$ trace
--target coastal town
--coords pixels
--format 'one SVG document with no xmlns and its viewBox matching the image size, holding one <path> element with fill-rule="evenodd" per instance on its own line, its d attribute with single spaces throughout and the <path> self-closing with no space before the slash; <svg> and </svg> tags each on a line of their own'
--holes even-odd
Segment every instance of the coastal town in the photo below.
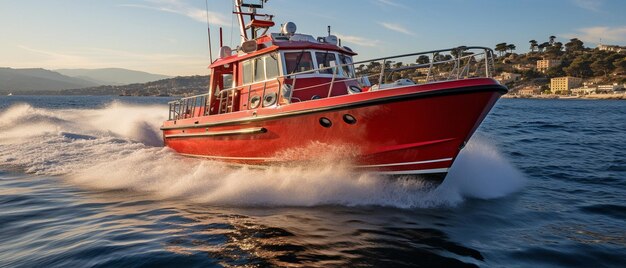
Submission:
<svg viewBox="0 0 626 268">
<path fill-rule="evenodd" d="M 496 52 L 500 53 L 496 65 L 497 76 L 493 77 L 502 84 L 507 85 L 511 91 L 504 97 L 515 98 L 581 98 L 604 99 L 626 99 L 626 46 L 600 44 L 595 48 L 587 48 L 581 40 L 573 38 L 566 43 L 557 42 L 555 36 L 550 36 L 546 42 L 540 44 L 534 40 L 529 41 L 531 50 L 525 54 L 514 54 L 515 45 L 503 43 L 497 44 L 495 48 Z"/>
</svg>

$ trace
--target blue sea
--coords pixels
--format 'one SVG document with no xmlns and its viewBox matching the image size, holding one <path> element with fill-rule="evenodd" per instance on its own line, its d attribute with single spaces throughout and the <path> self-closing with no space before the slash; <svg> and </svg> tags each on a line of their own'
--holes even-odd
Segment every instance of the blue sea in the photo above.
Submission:
<svg viewBox="0 0 626 268">
<path fill-rule="evenodd" d="M 500 99 L 456 162 L 444 183 L 434 189 L 414 180 L 392 180 L 369 174 L 356 174 L 338 164 L 329 163 L 299 167 L 279 167 L 263 170 L 228 167 L 221 163 L 182 157 L 163 147 L 159 126 L 167 115 L 167 98 L 67 96 L 1 96 L 0 101 L 0 267 L 431 267 L 626 267 L 626 102 L 605 100 L 548 100 Z"/>
</svg>

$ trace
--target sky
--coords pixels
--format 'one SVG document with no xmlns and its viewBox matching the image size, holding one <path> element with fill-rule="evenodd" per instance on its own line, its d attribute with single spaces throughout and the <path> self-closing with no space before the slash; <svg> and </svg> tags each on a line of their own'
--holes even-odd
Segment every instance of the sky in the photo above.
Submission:
<svg viewBox="0 0 626 268">
<path fill-rule="evenodd" d="M 494 47 L 501 42 L 516 44 L 518 53 L 528 52 L 530 39 L 545 42 L 550 35 L 555 35 L 558 41 L 565 43 L 573 37 L 581 39 L 586 46 L 594 47 L 599 43 L 626 46 L 626 1 L 622 0 L 338 0 L 269 0 L 261 12 L 274 14 L 276 25 L 271 32 L 278 32 L 279 24 L 291 21 L 297 24 L 298 32 L 315 36 L 326 36 L 327 25 L 332 25 L 332 33 L 340 37 L 342 44 L 350 47 L 360 54 L 354 59 L 359 60 L 465 45 Z M 61 69 L 66 68 L 102 68 L 117 67 L 173 76 L 182 75 L 208 75 L 207 4 L 202 0 L 0 0 L 0 67 Z M 212 35 L 213 55 L 218 55 L 219 27 L 223 28 L 225 45 L 236 47 L 239 43 L 237 20 L 231 14 L 233 0 L 207 0 Z"/>
</svg>

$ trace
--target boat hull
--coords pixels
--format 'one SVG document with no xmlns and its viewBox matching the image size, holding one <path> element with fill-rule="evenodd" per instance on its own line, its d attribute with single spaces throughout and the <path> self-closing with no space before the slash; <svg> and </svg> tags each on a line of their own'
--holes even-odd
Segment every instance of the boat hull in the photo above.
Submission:
<svg viewBox="0 0 626 268">
<path fill-rule="evenodd" d="M 442 180 L 458 154 L 506 88 L 489 79 L 471 79 L 467 80 L 406 87 L 336 97 L 250 111 L 237 112 L 226 115 L 200 117 L 166 122 L 163 127 L 165 145 L 182 154 L 246 165 L 261 165 L 286 164 L 303 161 L 340 159 L 349 162 L 356 170 L 394 175 L 419 175 Z"/>
</svg>

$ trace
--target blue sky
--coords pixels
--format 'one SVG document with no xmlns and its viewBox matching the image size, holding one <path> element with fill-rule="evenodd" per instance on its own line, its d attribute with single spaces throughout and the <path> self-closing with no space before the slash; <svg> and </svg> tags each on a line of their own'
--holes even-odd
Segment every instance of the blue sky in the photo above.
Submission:
<svg viewBox="0 0 626 268">
<path fill-rule="evenodd" d="M 528 52 L 529 40 L 546 41 L 551 34 L 564 43 L 573 36 L 583 40 L 587 46 L 594 47 L 598 43 L 626 45 L 626 1 L 620 0 L 337 0 L 269 0 L 264 11 L 275 15 L 277 25 L 291 20 L 298 25 L 298 32 L 321 36 L 325 35 L 327 25 L 332 25 L 334 34 L 339 36 L 343 43 L 359 53 L 358 60 L 463 45 L 474 45 L 494 47 L 497 42 L 515 43 L 518 52 Z M 95 68 L 118 67 L 169 75 L 207 74 L 208 59 L 205 0 L 0 0 L 0 67 L 26 68 L 41 67 L 49 69 L 68 68 Z M 208 0 L 210 20 L 212 24 L 214 54 L 217 54 L 218 27 L 223 27 L 225 44 L 235 46 L 239 43 L 237 23 L 231 14 L 231 0 Z"/>
</svg>

